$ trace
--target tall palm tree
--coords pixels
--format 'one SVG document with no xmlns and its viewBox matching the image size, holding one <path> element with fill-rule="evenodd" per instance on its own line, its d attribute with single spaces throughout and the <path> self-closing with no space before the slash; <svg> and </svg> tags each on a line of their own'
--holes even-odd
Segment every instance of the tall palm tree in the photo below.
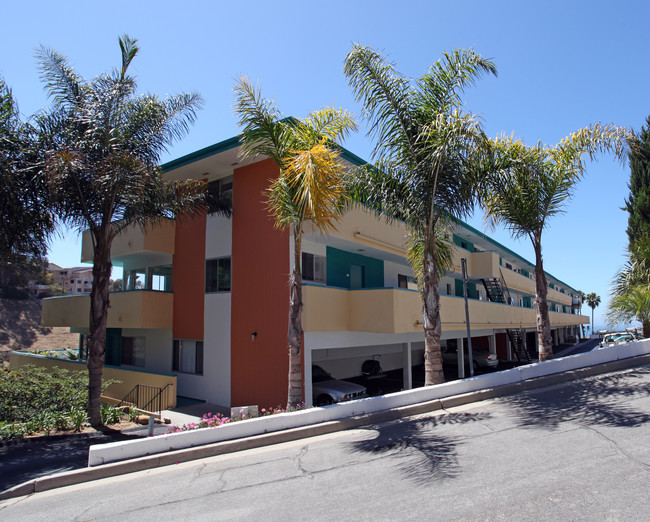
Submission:
<svg viewBox="0 0 650 522">
<path fill-rule="evenodd" d="M 650 289 L 645 285 L 640 285 L 632 288 L 624 294 L 613 296 L 609 306 L 609 310 L 607 316 L 608 323 L 612 326 L 619 324 L 628 323 L 634 320 L 641 322 L 643 327 L 643 334 L 645 338 L 650 337 Z M 599 297 L 595 307 L 600 303 Z"/>
<path fill-rule="evenodd" d="M 411 80 L 398 73 L 386 57 L 370 48 L 356 44 L 346 58 L 344 70 L 357 101 L 363 103 L 363 114 L 370 123 L 370 134 L 377 138 L 373 156 L 376 160 L 374 168 L 361 169 L 351 181 L 354 197 L 388 218 L 402 220 L 409 229 L 409 257 L 419 278 L 423 304 L 423 323 L 425 338 L 425 386 L 444 382 L 440 349 L 441 322 L 440 315 L 439 276 L 444 267 L 439 264 L 444 257 L 445 242 L 439 240 L 441 230 L 453 220 L 470 214 L 475 200 L 473 178 L 479 158 L 478 153 L 486 141 L 482 127 L 475 116 L 461 111 L 462 93 L 483 74 L 496 74 L 495 64 L 470 50 L 459 50 L 446 54 L 419 79 Z"/>
<path fill-rule="evenodd" d="M 632 289 L 638 286 L 646 286 L 650 288 L 650 235 L 644 235 L 628 246 L 628 259 L 615 276 L 613 283 L 612 295 L 623 295 Z"/>
<path fill-rule="evenodd" d="M 2 287 L 2 274 L 6 269 L 11 271 L 12 266 L 24 256 L 36 259 L 40 258 L 47 252 L 47 240 L 54 227 L 53 219 L 48 206 L 48 197 L 47 184 L 35 173 L 34 168 L 39 151 L 33 145 L 35 136 L 33 126 L 21 121 L 19 109 L 11 90 L 0 75 L 0 184 L 1 188 L 0 193 L 0 287 Z"/>
<path fill-rule="evenodd" d="M 165 182 L 158 164 L 160 154 L 176 139 L 184 136 L 202 102 L 198 94 L 183 94 L 161 99 L 154 95 L 136 95 L 136 79 L 128 74 L 128 69 L 139 50 L 136 41 L 126 36 L 119 38 L 122 66 L 89 81 L 78 75 L 63 56 L 50 49 L 41 48 L 38 57 L 45 88 L 52 100 L 51 108 L 39 116 L 40 143 L 45 159 L 41 167 L 49 181 L 54 209 L 61 221 L 82 230 L 89 230 L 94 247 L 93 278 L 90 296 L 89 341 L 88 345 L 89 393 L 88 413 L 92 426 L 101 426 L 100 411 L 101 378 L 104 360 L 111 268 L 111 248 L 114 238 L 128 226 L 135 223 L 144 227 L 180 213 L 190 213 L 203 208 L 204 188 L 199 182 L 176 183 Z"/>
<path fill-rule="evenodd" d="M 289 229 L 294 241 L 294 259 L 289 279 L 290 299 L 287 343 L 289 352 L 288 405 L 295 405 L 302 401 L 302 370 L 300 358 L 303 332 L 301 319 L 302 303 L 301 246 L 304 223 L 310 222 L 318 229 L 325 233 L 332 230 L 344 207 L 345 201 L 345 188 L 343 182 L 344 167 L 335 144 L 357 128 L 352 115 L 346 111 L 328 108 L 313 113 L 303 119 L 282 119 L 281 114 L 272 102 L 262 97 L 260 89 L 252 85 L 248 78 L 242 78 L 235 84 L 236 102 L 235 112 L 243 129 L 242 156 L 264 155 L 274 159 L 280 168 L 280 176 L 273 181 L 268 192 L 269 211 L 275 216 L 276 226 Z"/>
<path fill-rule="evenodd" d="M 542 247 L 542 235 L 551 217 L 564 212 L 565 203 L 569 200 L 578 181 L 583 177 L 585 170 L 584 154 L 591 158 L 598 152 L 611 152 L 619 158 L 623 157 L 629 134 L 623 129 L 610 125 L 596 124 L 590 127 L 582 129 L 565 138 L 555 146 L 528 146 L 512 138 L 498 138 L 492 141 L 493 162 L 483 181 L 484 187 L 482 202 L 486 212 L 486 218 L 493 226 L 500 225 L 507 227 L 515 238 L 528 237 L 531 241 L 535 254 L 536 303 L 539 360 L 542 361 L 553 358 L 550 322 L 547 299 L 548 287 L 543 266 Z"/>
<path fill-rule="evenodd" d="M 592 292 L 586 295 L 585 298 L 587 304 L 592 310 L 592 314 L 591 331 L 593 336 L 594 330 L 594 312 L 595 308 L 599 306 L 601 302 L 601 298 L 597 294 Z"/>
</svg>

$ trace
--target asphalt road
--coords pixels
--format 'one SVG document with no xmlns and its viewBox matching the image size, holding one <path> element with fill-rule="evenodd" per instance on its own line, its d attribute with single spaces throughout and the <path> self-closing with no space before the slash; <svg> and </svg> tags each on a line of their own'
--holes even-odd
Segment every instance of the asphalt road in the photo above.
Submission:
<svg viewBox="0 0 650 522">
<path fill-rule="evenodd" d="M 127 475 L 0 502 L 0 520 L 160 520 L 187 520 L 202 516 L 217 520 L 571 520 L 645 520 L 650 512 L 650 366 L 633 369 L 388 423 Z"/>
</svg>

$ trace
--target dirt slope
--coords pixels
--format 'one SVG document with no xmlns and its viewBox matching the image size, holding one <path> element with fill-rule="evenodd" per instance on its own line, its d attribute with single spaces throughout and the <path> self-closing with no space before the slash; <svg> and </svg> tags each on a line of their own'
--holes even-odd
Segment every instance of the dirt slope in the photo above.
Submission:
<svg viewBox="0 0 650 522">
<path fill-rule="evenodd" d="M 39 351 L 51 349 L 70 348 L 77 348 L 79 335 L 70 333 L 68 327 L 44 327 L 40 325 L 41 315 L 41 309 L 38 302 L 31 300 L 20 300 L 0 299 L 0 357 L 2 362 L 9 361 L 9 352 L 17 350 Z"/>
</svg>

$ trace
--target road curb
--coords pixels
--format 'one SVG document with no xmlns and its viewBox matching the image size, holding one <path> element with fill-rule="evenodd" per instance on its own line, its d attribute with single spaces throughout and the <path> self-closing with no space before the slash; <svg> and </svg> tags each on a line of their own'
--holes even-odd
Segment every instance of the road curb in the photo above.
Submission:
<svg viewBox="0 0 650 522">
<path fill-rule="evenodd" d="M 107 464 L 99 466 L 70 471 L 34 479 L 0 492 L 0 500 L 4 500 L 62 487 L 154 468 L 281 443 L 390 421 L 406 417 L 454 407 L 540 388 L 593 376 L 650 364 L 650 354 L 607 362 L 592 366 L 550 375 L 533 378 L 516 383 L 502 385 L 471 392 L 358 416 L 233 440 L 219 442 Z"/>
</svg>

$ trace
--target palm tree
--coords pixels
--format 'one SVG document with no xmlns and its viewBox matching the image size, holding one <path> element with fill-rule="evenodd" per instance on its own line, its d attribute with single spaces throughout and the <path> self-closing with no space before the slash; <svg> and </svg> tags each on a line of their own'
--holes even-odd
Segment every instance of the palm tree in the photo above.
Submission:
<svg viewBox="0 0 650 522">
<path fill-rule="evenodd" d="M 377 160 L 374 167 L 360 170 L 351 181 L 353 196 L 388 219 L 401 219 L 409 229 L 409 258 L 417 275 L 423 302 L 423 324 L 425 336 L 425 386 L 444 382 L 440 349 L 441 322 L 440 315 L 439 277 L 444 268 L 441 264 L 450 246 L 440 240 L 440 233 L 453 219 L 469 215 L 475 202 L 473 176 L 477 171 L 478 152 L 486 141 L 482 127 L 474 116 L 461 110 L 461 94 L 484 73 L 496 74 L 495 64 L 472 51 L 459 50 L 446 54 L 415 82 L 398 73 L 386 57 L 370 48 L 356 44 L 346 58 L 344 70 L 357 101 L 363 103 L 363 114 L 370 123 L 370 133 L 378 139 L 372 156 Z"/>
<path fill-rule="evenodd" d="M 345 199 L 345 188 L 343 184 L 344 166 L 338 158 L 339 152 L 333 143 L 343 139 L 357 127 L 351 114 L 346 111 L 327 108 L 313 113 L 303 119 L 281 119 L 281 114 L 272 102 L 262 97 L 260 89 L 252 85 L 247 78 L 241 78 L 235 86 L 236 98 L 236 113 L 243 129 L 242 146 L 242 155 L 246 157 L 260 155 L 271 157 L 280 166 L 280 176 L 273 181 L 268 192 L 269 211 L 275 216 L 276 227 L 290 229 L 294 244 L 294 260 L 289 279 L 290 299 L 287 343 L 289 352 L 288 405 L 295 405 L 302 401 L 302 370 L 300 358 L 303 333 L 301 318 L 302 304 L 301 245 L 304 224 L 309 221 L 318 229 L 325 233 L 332 230 L 344 207 Z"/>
<path fill-rule="evenodd" d="M 637 239 L 635 242 L 628 246 L 628 259 L 621 269 L 617 273 L 613 282 L 612 294 L 615 296 L 619 295 L 623 295 L 632 289 L 638 286 L 645 286 L 650 287 L 650 235 L 646 235 Z"/>
<path fill-rule="evenodd" d="M 609 306 L 609 310 L 607 316 L 608 323 L 612 326 L 624 323 L 628 323 L 633 320 L 641 322 L 643 327 L 643 334 L 645 338 L 650 337 L 650 289 L 645 285 L 640 285 L 632 288 L 623 295 L 617 295 L 613 296 Z M 595 307 L 600 303 L 599 297 Z"/>
<path fill-rule="evenodd" d="M 40 168 L 49 181 L 54 209 L 61 221 L 79 229 L 89 231 L 94 246 L 93 277 L 90 300 L 88 371 L 89 375 L 89 420 L 93 426 L 100 426 L 100 393 L 104 356 L 111 270 L 111 248 L 114 238 L 128 226 L 135 223 L 144 227 L 181 213 L 190 213 L 203 208 L 204 188 L 199 182 L 169 183 L 164 180 L 158 164 L 160 154 L 176 139 L 184 135 L 202 102 L 198 94 L 183 94 L 160 99 L 154 95 L 136 95 L 136 79 L 127 74 L 129 66 L 139 50 L 136 41 L 125 35 L 119 39 L 122 61 L 121 67 L 88 81 L 76 73 L 65 58 L 51 49 L 41 48 L 38 57 L 46 90 L 52 99 L 52 107 L 37 118 L 40 134 L 40 143 L 45 159 Z"/>
<path fill-rule="evenodd" d="M 554 147 L 538 145 L 531 148 L 512 138 L 498 138 L 492 141 L 493 158 L 484 180 L 482 200 L 488 222 L 493 226 L 500 225 L 507 227 L 515 238 L 528 237 L 533 245 L 535 256 L 536 304 L 540 362 L 552 358 L 551 326 L 548 311 L 547 296 L 548 288 L 542 259 L 542 234 L 551 217 L 564 212 L 564 206 L 570 198 L 577 183 L 585 173 L 585 154 L 592 158 L 598 152 L 610 152 L 622 159 L 629 134 L 626 130 L 610 125 L 596 124 L 590 127 L 582 129 L 565 138 Z"/>
<path fill-rule="evenodd" d="M 601 298 L 597 294 L 593 293 L 586 294 L 585 299 L 588 305 L 592 310 L 592 319 L 591 330 L 593 336 L 594 330 L 594 311 L 596 307 L 598 307 L 601 302 Z"/>
<path fill-rule="evenodd" d="M 43 257 L 47 250 L 47 240 L 54 227 L 53 219 L 48 206 L 47 185 L 40 177 L 36 176 L 33 166 L 36 162 L 38 151 L 33 145 L 34 139 L 34 129 L 27 123 L 21 121 L 18 107 L 9 88 L 0 75 L 0 185 L 2 189 L 0 193 L 0 287 L 2 287 L 2 273 L 6 270 L 11 271 L 13 265 L 26 257 L 37 260 Z"/>
</svg>

